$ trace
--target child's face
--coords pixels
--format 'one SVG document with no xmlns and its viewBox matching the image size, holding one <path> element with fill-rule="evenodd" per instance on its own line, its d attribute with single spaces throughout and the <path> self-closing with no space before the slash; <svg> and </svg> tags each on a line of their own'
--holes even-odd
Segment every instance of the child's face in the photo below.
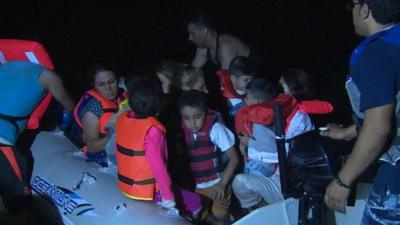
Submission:
<svg viewBox="0 0 400 225">
<path fill-rule="evenodd" d="M 279 82 L 283 89 L 284 93 L 290 95 L 292 94 L 287 84 L 284 80 L 282 76 L 279 81 Z"/>
<path fill-rule="evenodd" d="M 206 116 L 206 112 L 202 108 L 198 107 L 184 106 L 180 111 L 183 123 L 192 133 L 196 133 L 201 130 L 204 124 Z"/>
<path fill-rule="evenodd" d="M 196 81 L 197 82 L 194 82 L 192 86 L 189 86 L 185 85 L 181 88 L 186 91 L 189 90 L 196 90 L 206 93 L 208 93 L 208 91 L 205 85 L 205 81 L 204 76 L 199 76 Z"/>
<path fill-rule="evenodd" d="M 252 77 L 247 75 L 237 76 L 232 75 L 230 76 L 231 80 L 233 86 L 236 91 L 240 91 L 245 92 L 247 84 L 251 81 Z"/>
<path fill-rule="evenodd" d="M 260 103 L 260 101 L 253 97 L 253 96 L 250 91 L 248 91 L 247 89 L 246 94 L 244 101 L 246 105 L 251 105 Z"/>
</svg>

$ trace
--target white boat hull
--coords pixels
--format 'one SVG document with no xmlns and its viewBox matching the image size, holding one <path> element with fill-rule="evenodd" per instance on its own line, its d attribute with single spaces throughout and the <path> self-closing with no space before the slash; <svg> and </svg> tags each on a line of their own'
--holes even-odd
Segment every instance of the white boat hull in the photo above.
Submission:
<svg viewBox="0 0 400 225">
<path fill-rule="evenodd" d="M 36 194 L 52 200 L 41 200 L 41 207 L 47 207 L 53 204 L 57 207 L 44 209 L 46 212 L 61 223 L 75 225 L 106 225 L 115 224 L 122 225 L 126 224 L 151 225 L 160 224 L 165 225 L 190 224 L 188 221 L 180 217 L 172 217 L 167 215 L 165 210 L 150 202 L 137 201 L 130 199 L 121 193 L 117 186 L 116 167 L 113 165 L 108 168 L 103 168 L 93 163 L 86 162 L 82 153 L 66 138 L 62 135 L 50 132 L 41 132 L 37 137 L 31 148 L 35 161 L 35 165 L 31 182 L 32 188 Z"/>
<path fill-rule="evenodd" d="M 255 210 L 238 221 L 232 225 L 298 225 L 298 206 L 299 200 L 292 198 L 285 199 L 286 200 L 272 204 L 266 206 Z M 362 183 L 358 185 L 357 190 L 357 194 L 356 201 L 354 207 L 346 206 L 346 214 L 335 212 L 334 219 L 330 219 L 326 224 L 347 225 L 351 225 L 360 224 L 361 219 L 363 212 L 365 204 L 372 186 L 371 184 Z"/>
</svg>

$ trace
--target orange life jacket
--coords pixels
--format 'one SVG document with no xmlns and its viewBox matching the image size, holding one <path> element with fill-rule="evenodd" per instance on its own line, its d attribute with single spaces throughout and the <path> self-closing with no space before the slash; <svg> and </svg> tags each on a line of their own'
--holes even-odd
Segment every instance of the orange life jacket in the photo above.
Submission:
<svg viewBox="0 0 400 225">
<path fill-rule="evenodd" d="M 244 97 L 243 95 L 239 95 L 235 90 L 232 84 L 232 82 L 230 78 L 230 74 L 228 70 L 220 70 L 216 72 L 218 76 L 219 80 L 223 90 L 223 96 L 228 99 L 235 98 L 244 99 Z"/>
<path fill-rule="evenodd" d="M 119 103 L 123 101 L 125 97 L 124 93 L 117 98 L 117 101 L 112 101 L 107 99 L 103 96 L 95 89 L 91 89 L 87 91 L 85 93 L 76 106 L 74 110 L 74 117 L 78 125 L 82 128 L 83 126 L 81 120 L 81 119 L 78 114 L 79 111 L 84 103 L 86 102 L 92 97 L 99 101 L 103 110 L 103 114 L 102 115 L 99 119 L 99 132 L 103 134 L 106 134 L 105 127 L 112 116 L 117 112 L 119 107 Z"/>
<path fill-rule="evenodd" d="M 54 70 L 54 66 L 47 52 L 43 46 L 39 43 L 35 41 L 22 40 L 12 39 L 0 39 L 0 65 L 12 61 L 29 61 L 35 63 L 40 64 L 49 70 Z M 39 122 L 49 105 L 51 101 L 52 97 L 49 92 L 42 100 L 39 104 L 31 114 L 28 120 L 26 125 L 27 129 L 37 129 L 39 126 Z"/>
<path fill-rule="evenodd" d="M 153 200 L 153 196 L 158 189 L 157 185 L 145 155 L 144 145 L 144 141 L 149 129 L 153 126 L 157 127 L 165 133 L 165 128 L 155 117 L 149 117 L 145 119 L 139 119 L 133 118 L 128 114 L 131 112 L 124 112 L 118 117 L 116 125 L 116 147 L 117 149 L 116 154 L 118 170 L 118 185 L 121 191 L 129 197 L 134 199 L 143 200 Z"/>
<path fill-rule="evenodd" d="M 243 133 L 251 137 L 252 133 L 252 127 L 253 123 L 257 123 L 266 125 L 270 126 L 274 123 L 274 119 L 273 106 L 277 104 L 281 105 L 283 117 L 285 118 L 286 126 L 285 130 L 286 132 L 291 120 L 296 113 L 296 112 L 300 111 L 311 114 L 322 114 L 329 113 L 333 111 L 333 106 L 329 102 L 317 100 L 301 101 L 302 102 L 297 101 L 295 97 L 289 95 L 279 94 L 275 99 L 268 103 L 264 103 L 251 105 L 242 107 L 237 113 L 235 117 L 235 127 L 237 134 Z"/>
</svg>

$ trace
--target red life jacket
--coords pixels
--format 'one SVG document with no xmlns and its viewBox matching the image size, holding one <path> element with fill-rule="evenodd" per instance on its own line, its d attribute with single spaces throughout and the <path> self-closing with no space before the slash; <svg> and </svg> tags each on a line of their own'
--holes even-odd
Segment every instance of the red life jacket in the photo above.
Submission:
<svg viewBox="0 0 400 225">
<path fill-rule="evenodd" d="M 95 89 L 91 89 L 85 92 L 85 93 L 76 106 L 74 110 L 74 116 L 75 120 L 80 127 L 82 128 L 83 126 L 81 120 L 79 116 L 79 111 L 83 105 L 87 103 L 88 99 L 89 101 L 92 97 L 99 101 L 103 110 L 103 113 L 99 119 L 99 132 L 103 134 L 106 134 L 105 127 L 112 116 L 117 112 L 119 107 L 119 103 L 123 101 L 125 98 L 124 94 L 123 94 L 119 96 L 118 97 L 116 101 L 112 101 L 107 99 L 103 96 L 96 90 Z"/>
<path fill-rule="evenodd" d="M 39 43 L 34 41 L 11 39 L 0 39 L 0 64 L 12 61 L 29 61 L 35 63 L 40 64 L 49 70 L 54 70 L 54 66 L 47 52 L 43 46 Z M 27 129 L 37 129 L 39 126 L 39 122 L 49 105 L 51 101 L 52 97 L 49 92 L 42 100 L 32 113 L 29 118 L 27 122 Z"/>
<path fill-rule="evenodd" d="M 219 80 L 223 90 L 223 96 L 228 99 L 235 98 L 244 99 L 244 97 L 243 95 L 239 95 L 235 90 L 232 84 L 232 82 L 230 78 L 230 74 L 228 70 L 219 70 L 215 73 L 217 73 Z"/>
<path fill-rule="evenodd" d="M 128 112 L 123 112 L 117 120 L 116 127 L 116 139 L 117 151 L 116 153 L 118 169 L 118 185 L 121 191 L 128 196 L 134 199 L 143 200 L 153 200 L 154 193 L 158 190 L 155 180 L 145 155 L 144 146 L 144 141 L 149 129 L 153 126 L 157 127 L 165 133 L 165 128 L 156 118 L 152 117 L 145 119 L 141 119 L 131 118 L 128 114 Z"/>
<path fill-rule="evenodd" d="M 333 106 L 329 102 L 316 100 L 304 101 L 299 102 L 292 96 L 283 94 L 279 94 L 275 99 L 268 103 L 264 103 L 247 106 L 242 107 L 237 113 L 235 117 L 235 127 L 237 134 L 243 133 L 251 137 L 252 133 L 252 127 L 253 123 L 257 123 L 266 125 L 271 126 L 274 122 L 273 105 L 278 104 L 282 106 L 282 113 L 285 119 L 286 124 L 285 131 L 287 131 L 289 125 L 291 120 L 296 113 L 296 112 L 300 111 L 311 114 L 324 114 L 329 113 L 333 111 Z"/>
<path fill-rule="evenodd" d="M 218 164 L 218 153 L 215 144 L 211 142 L 210 136 L 210 132 L 214 124 L 218 119 L 218 115 L 211 111 L 208 113 L 204 124 L 200 131 L 197 134 L 196 140 L 194 140 L 192 132 L 182 123 L 182 127 L 184 132 L 184 136 L 186 144 L 186 148 L 190 159 L 190 163 L 192 174 L 196 181 L 196 183 L 201 183 L 213 180 L 218 178 L 218 172 L 220 172 L 220 167 Z"/>
</svg>

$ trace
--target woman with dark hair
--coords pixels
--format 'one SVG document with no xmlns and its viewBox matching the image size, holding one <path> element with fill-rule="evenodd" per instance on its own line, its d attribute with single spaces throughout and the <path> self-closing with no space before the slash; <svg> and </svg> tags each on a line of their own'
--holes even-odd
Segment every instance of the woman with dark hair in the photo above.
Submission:
<svg viewBox="0 0 400 225">
<path fill-rule="evenodd" d="M 124 99 L 123 90 L 118 87 L 118 79 L 114 72 L 110 69 L 101 65 L 95 64 L 89 74 L 93 88 L 85 92 L 81 99 L 75 108 L 74 113 L 75 120 L 83 132 L 84 153 L 87 157 L 87 161 L 92 161 L 97 163 L 104 167 L 107 167 L 107 159 L 105 149 L 105 147 L 110 136 L 107 133 L 106 124 L 110 119 L 118 110 L 118 106 Z"/>
</svg>

